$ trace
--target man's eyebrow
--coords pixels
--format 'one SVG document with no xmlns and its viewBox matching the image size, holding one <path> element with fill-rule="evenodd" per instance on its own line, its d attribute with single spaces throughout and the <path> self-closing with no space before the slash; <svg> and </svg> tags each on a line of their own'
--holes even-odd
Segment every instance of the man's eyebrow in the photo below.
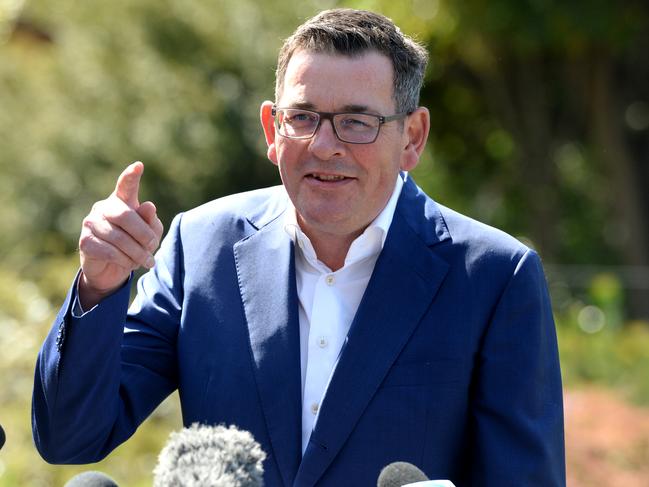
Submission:
<svg viewBox="0 0 649 487">
<path fill-rule="evenodd" d="M 287 107 L 292 108 L 308 110 L 315 110 L 315 105 L 309 102 L 307 102 L 303 101 L 303 102 L 298 101 L 288 105 Z"/>
<path fill-rule="evenodd" d="M 370 111 L 369 107 L 365 105 L 362 105 L 353 104 L 349 105 L 344 105 L 340 111 L 347 112 L 361 113 Z"/>
<path fill-rule="evenodd" d="M 366 105 L 354 104 L 345 105 L 335 112 L 342 113 L 348 112 L 355 113 L 361 113 L 374 112 Z M 312 103 L 304 101 L 297 101 L 287 105 L 286 108 L 292 108 L 308 110 L 316 111 L 316 106 Z"/>
</svg>

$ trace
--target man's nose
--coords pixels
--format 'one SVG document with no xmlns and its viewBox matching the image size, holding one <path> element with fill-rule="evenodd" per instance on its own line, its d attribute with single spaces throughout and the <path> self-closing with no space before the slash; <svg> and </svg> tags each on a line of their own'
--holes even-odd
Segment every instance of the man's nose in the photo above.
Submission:
<svg viewBox="0 0 649 487">
<path fill-rule="evenodd" d="M 339 157 L 344 155 L 346 147 L 344 143 L 338 139 L 331 120 L 322 120 L 316 132 L 310 141 L 309 150 L 317 157 L 322 160 L 327 160 L 333 157 Z"/>
</svg>

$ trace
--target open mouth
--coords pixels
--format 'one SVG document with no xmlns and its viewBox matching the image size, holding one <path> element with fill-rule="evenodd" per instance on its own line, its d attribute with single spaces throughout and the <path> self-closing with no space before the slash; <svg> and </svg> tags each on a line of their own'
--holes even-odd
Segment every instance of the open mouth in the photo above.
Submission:
<svg viewBox="0 0 649 487">
<path fill-rule="evenodd" d="M 345 177 L 347 176 L 337 175 L 313 173 L 312 173 L 307 175 L 308 178 L 311 178 L 319 181 L 328 182 L 334 182 L 341 181 L 349 178 Z"/>
</svg>

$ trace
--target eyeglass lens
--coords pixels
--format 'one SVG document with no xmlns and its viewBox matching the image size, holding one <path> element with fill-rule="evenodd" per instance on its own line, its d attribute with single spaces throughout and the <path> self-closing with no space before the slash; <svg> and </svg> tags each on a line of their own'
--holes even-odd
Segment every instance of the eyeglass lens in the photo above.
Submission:
<svg viewBox="0 0 649 487">
<path fill-rule="evenodd" d="M 380 123 L 379 117 L 374 115 L 358 113 L 339 113 L 331 117 L 336 134 L 340 140 L 352 143 L 364 143 L 373 142 L 378 134 Z M 280 135 L 292 138 L 310 138 L 315 134 L 320 122 L 320 117 L 318 113 L 305 110 L 293 109 L 277 109 L 277 124 Z"/>
</svg>

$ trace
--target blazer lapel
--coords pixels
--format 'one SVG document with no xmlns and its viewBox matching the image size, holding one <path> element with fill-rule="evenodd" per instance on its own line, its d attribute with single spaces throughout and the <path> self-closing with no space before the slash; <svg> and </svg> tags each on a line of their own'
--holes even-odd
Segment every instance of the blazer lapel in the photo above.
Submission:
<svg viewBox="0 0 649 487">
<path fill-rule="evenodd" d="M 255 233 L 234 245 L 234 250 L 239 286 L 247 322 L 258 390 L 273 451 L 269 456 L 274 456 L 286 487 L 292 485 L 301 457 L 301 388 L 298 307 L 292 242 L 282 227 L 283 218 L 278 217 Z"/>
<path fill-rule="evenodd" d="M 305 453 L 294 486 L 315 485 L 342 447 L 374 394 L 431 303 L 448 270 L 448 264 L 432 252 L 428 245 L 449 238 L 443 220 L 435 221 L 439 213 L 436 206 L 411 182 L 405 185 L 385 244 L 349 332 L 346 344 L 324 399 L 316 425 Z M 427 218 L 422 217 L 426 209 Z"/>
</svg>

